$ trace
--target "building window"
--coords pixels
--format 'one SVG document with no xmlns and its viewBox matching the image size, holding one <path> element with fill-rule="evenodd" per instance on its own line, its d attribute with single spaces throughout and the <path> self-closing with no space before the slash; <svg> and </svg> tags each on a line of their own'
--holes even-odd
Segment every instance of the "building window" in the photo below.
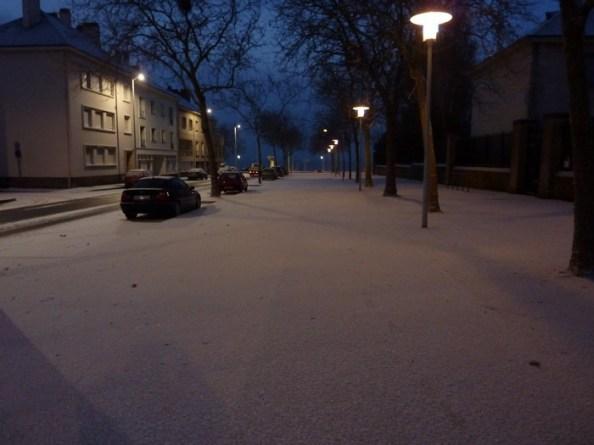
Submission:
<svg viewBox="0 0 594 445">
<path fill-rule="evenodd" d="M 113 132 L 115 129 L 115 114 L 113 113 L 95 109 L 88 107 L 83 107 L 83 117 L 82 115 L 83 128 L 93 130 Z"/>
<path fill-rule="evenodd" d="M 165 168 L 167 173 L 173 173 L 177 171 L 177 165 L 176 158 L 174 157 L 166 157 L 165 160 Z"/>
<path fill-rule="evenodd" d="M 139 96 L 139 114 L 140 118 L 145 118 L 146 116 L 146 100 L 142 97 Z"/>
<path fill-rule="evenodd" d="M 162 103 L 159 104 L 160 114 L 163 119 L 166 116 L 165 111 L 165 105 Z"/>
<path fill-rule="evenodd" d="M 146 127 L 142 126 L 140 126 L 140 131 L 141 147 L 146 147 Z"/>
<path fill-rule="evenodd" d="M 81 88 L 92 91 L 112 97 L 113 97 L 114 93 L 114 82 L 112 78 L 106 76 L 102 76 L 98 74 L 90 72 L 82 72 L 81 75 Z"/>
<path fill-rule="evenodd" d="M 84 146 L 85 154 L 85 167 L 116 167 L 116 147 L 98 146 Z"/>
<path fill-rule="evenodd" d="M 189 119 L 188 121 L 189 125 L 189 130 L 192 131 L 193 131 L 193 120 Z"/>
<path fill-rule="evenodd" d="M 187 121 L 185 117 L 182 117 L 181 120 L 181 127 L 182 129 L 186 129 L 187 127 Z"/>
<path fill-rule="evenodd" d="M 131 117 L 126 115 L 125 117 L 124 115 L 124 133 L 127 134 L 132 134 L 132 124 Z"/>
<path fill-rule="evenodd" d="M 170 132 L 170 147 L 171 149 L 175 149 L 175 143 L 174 136 L 174 132 Z"/>
<path fill-rule="evenodd" d="M 123 100 L 127 102 L 130 102 L 131 98 L 131 86 L 127 84 L 123 84 Z"/>
<path fill-rule="evenodd" d="M 161 142 L 164 144 L 168 143 L 167 142 L 167 132 L 164 130 L 162 130 L 161 133 Z"/>
<path fill-rule="evenodd" d="M 113 92 L 114 86 L 114 84 L 112 79 L 105 77 L 101 77 L 101 92 L 106 95 L 113 96 L 114 90 Z"/>
<path fill-rule="evenodd" d="M 157 141 L 157 130 L 154 128 L 152 128 L 151 131 L 151 141 L 152 143 L 156 143 Z"/>
<path fill-rule="evenodd" d="M 89 108 L 83 108 L 83 127 L 86 128 L 92 128 L 93 118 L 92 119 L 93 114 L 93 110 Z"/>
<path fill-rule="evenodd" d="M 174 115 L 173 108 L 171 107 L 169 107 L 169 123 L 171 126 L 174 125 Z"/>
<path fill-rule="evenodd" d="M 151 115 L 156 115 L 156 105 L 154 101 L 152 99 L 150 102 L 150 109 Z"/>
</svg>

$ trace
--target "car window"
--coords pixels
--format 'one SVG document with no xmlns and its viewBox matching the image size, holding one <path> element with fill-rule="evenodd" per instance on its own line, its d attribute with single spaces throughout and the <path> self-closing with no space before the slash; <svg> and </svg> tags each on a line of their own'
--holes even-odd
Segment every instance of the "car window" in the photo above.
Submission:
<svg viewBox="0 0 594 445">
<path fill-rule="evenodd" d="M 177 178 L 176 178 L 172 180 L 172 184 L 175 189 L 180 190 L 184 190 L 187 188 L 187 184 L 183 181 Z"/>
<path fill-rule="evenodd" d="M 133 188 L 162 188 L 166 186 L 167 180 L 165 179 L 154 178 L 151 178 L 147 179 L 141 179 L 134 184 Z"/>
</svg>

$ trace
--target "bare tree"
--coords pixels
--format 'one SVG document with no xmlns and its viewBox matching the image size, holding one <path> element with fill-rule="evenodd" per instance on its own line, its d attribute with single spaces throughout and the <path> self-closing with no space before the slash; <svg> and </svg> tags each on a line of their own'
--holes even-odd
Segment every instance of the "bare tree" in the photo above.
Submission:
<svg viewBox="0 0 594 445">
<path fill-rule="evenodd" d="M 267 143 L 273 147 L 275 162 L 278 162 L 276 149 L 279 148 L 283 153 L 283 163 L 287 172 L 290 171 L 291 158 L 293 154 L 300 146 L 303 140 L 303 134 L 298 124 L 287 114 L 283 115 L 273 112 L 263 112 L 260 117 L 263 138 Z"/>
<path fill-rule="evenodd" d="M 565 52 L 570 98 L 570 109 L 571 131 L 573 146 L 573 161 L 575 196 L 575 203 L 574 232 L 570 270 L 575 274 L 579 276 L 585 275 L 594 276 L 594 152 L 592 120 L 589 99 L 590 93 L 589 84 L 586 74 L 586 64 L 584 48 L 584 36 L 587 20 L 594 7 L 594 0 L 560 0 L 565 46 Z"/>
<path fill-rule="evenodd" d="M 288 77 L 276 79 L 269 75 L 254 73 L 249 80 L 240 81 L 234 89 L 230 90 L 226 96 L 225 103 L 239 115 L 243 123 L 254 133 L 256 140 L 258 159 L 260 171 L 263 167 L 262 150 L 262 144 L 267 127 L 265 122 L 271 114 L 284 116 L 289 106 L 299 94 L 299 89 Z M 261 184 L 261 173 L 258 179 Z"/>
<path fill-rule="evenodd" d="M 99 21 L 108 31 L 106 44 L 115 50 L 125 48 L 143 60 L 149 61 L 168 73 L 182 88 L 190 89 L 203 117 L 200 121 L 206 144 L 211 180 L 211 195 L 220 196 L 217 179 L 216 154 L 213 131 L 207 115 L 208 101 L 211 95 L 234 86 L 238 73 L 249 65 L 250 50 L 256 45 L 260 0 L 75 0 L 79 5 L 83 3 L 90 16 Z"/>
</svg>

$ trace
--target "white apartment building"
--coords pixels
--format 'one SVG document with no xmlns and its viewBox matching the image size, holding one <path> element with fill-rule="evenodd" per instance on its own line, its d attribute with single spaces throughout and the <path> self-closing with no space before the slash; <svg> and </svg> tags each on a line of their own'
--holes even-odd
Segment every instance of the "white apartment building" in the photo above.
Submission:
<svg viewBox="0 0 594 445">
<path fill-rule="evenodd" d="M 177 119 L 177 97 L 146 82 L 135 82 L 136 146 L 136 165 L 140 168 L 144 168 L 156 174 L 173 174 L 178 171 L 177 164 L 178 135 L 176 123 Z"/>
<path fill-rule="evenodd" d="M 23 0 L 23 18 L 0 26 L 0 186 L 47 187 L 66 187 L 118 182 L 129 168 L 144 167 L 156 174 L 177 172 L 177 97 L 146 82 L 136 81 L 133 95 L 132 82 L 137 73 L 126 63 L 120 63 L 101 50 L 99 27 L 94 23 L 84 23 L 73 29 L 69 10 L 63 8 L 59 13 L 50 14 L 40 11 L 40 0 Z"/>
<path fill-rule="evenodd" d="M 179 170 L 183 172 L 195 167 L 201 167 L 207 170 L 208 162 L 206 153 L 204 136 L 201 130 L 200 114 L 195 109 L 188 101 L 183 99 L 178 102 L 178 120 L 179 142 Z"/>
</svg>

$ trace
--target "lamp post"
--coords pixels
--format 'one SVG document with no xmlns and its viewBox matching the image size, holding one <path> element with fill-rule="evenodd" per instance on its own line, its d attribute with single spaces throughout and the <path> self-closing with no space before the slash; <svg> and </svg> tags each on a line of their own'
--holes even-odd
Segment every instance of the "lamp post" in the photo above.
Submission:
<svg viewBox="0 0 594 445">
<path fill-rule="evenodd" d="M 139 73 L 136 77 L 132 78 L 131 90 L 132 96 L 132 109 L 133 123 L 132 121 L 133 129 L 133 140 L 134 148 L 133 146 L 134 154 L 134 166 L 138 167 L 136 159 L 137 157 L 136 153 L 137 145 L 137 128 L 136 130 L 137 124 L 136 108 L 135 99 L 135 83 L 137 80 L 143 82 L 147 79 L 144 73 Z"/>
<path fill-rule="evenodd" d="M 423 41 L 427 42 L 427 78 L 425 111 L 424 146 L 423 194 L 422 209 L 422 228 L 428 228 L 428 214 L 430 187 L 429 181 L 430 177 L 429 161 L 430 159 L 430 142 L 429 144 L 430 133 L 429 129 L 430 123 L 431 98 L 432 76 L 432 54 L 433 42 L 436 40 L 440 25 L 448 22 L 452 19 L 452 15 L 446 12 L 436 11 L 427 11 L 416 15 L 411 18 L 411 22 L 416 25 L 422 26 L 423 34 Z"/>
<path fill-rule="evenodd" d="M 237 138 L 237 130 L 241 128 L 241 126 L 240 124 L 236 124 L 234 127 L 234 146 L 235 162 L 235 166 L 238 167 L 238 163 L 239 155 L 238 157 Z"/>
<path fill-rule="evenodd" d="M 324 156 L 322 155 L 320 156 L 321 164 L 321 170 L 323 173 L 324 169 Z"/>
<path fill-rule="evenodd" d="M 352 108 L 357 112 L 357 116 L 356 116 L 359 120 L 359 126 L 360 134 L 362 134 L 362 123 L 366 113 L 370 108 L 364 105 L 359 105 Z M 358 176 L 359 174 L 358 181 L 359 191 L 363 190 L 362 189 L 362 174 L 361 170 L 362 164 L 362 160 L 361 147 L 363 142 L 363 138 L 361 137 L 359 145 L 358 155 L 359 161 L 359 165 L 357 166 L 358 170 Z"/>
</svg>

